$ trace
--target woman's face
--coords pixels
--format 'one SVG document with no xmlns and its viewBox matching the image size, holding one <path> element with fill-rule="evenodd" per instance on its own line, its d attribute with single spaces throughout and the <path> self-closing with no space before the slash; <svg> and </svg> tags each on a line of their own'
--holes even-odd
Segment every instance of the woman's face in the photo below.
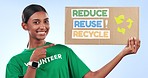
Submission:
<svg viewBox="0 0 148 78">
<path fill-rule="evenodd" d="M 30 38 L 32 38 L 38 40 L 44 40 L 46 37 L 50 28 L 49 25 L 49 20 L 48 16 L 46 12 L 40 11 L 42 12 L 35 12 L 29 19 L 27 23 L 27 28 L 29 29 L 27 29 L 29 33 Z"/>
</svg>

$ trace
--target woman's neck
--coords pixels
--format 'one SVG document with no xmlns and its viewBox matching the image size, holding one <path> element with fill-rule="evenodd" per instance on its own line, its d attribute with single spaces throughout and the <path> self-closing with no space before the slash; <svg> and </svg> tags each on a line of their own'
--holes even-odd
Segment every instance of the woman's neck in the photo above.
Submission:
<svg viewBox="0 0 148 78">
<path fill-rule="evenodd" d="M 27 48 L 32 49 L 30 48 L 35 48 L 41 46 L 42 46 L 46 43 L 45 40 L 33 41 L 35 40 L 30 41 L 32 40 L 29 40 Z"/>
</svg>

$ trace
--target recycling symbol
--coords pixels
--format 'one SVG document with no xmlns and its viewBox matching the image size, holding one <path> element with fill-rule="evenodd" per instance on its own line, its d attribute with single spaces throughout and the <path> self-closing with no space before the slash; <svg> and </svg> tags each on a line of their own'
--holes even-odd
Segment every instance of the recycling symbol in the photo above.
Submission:
<svg viewBox="0 0 148 78">
<path fill-rule="evenodd" d="M 119 15 L 118 17 L 114 17 L 114 18 L 116 22 L 116 24 L 117 24 L 119 25 L 123 23 L 125 19 L 124 15 Z M 130 23 L 126 26 L 129 30 L 131 28 L 133 24 L 133 20 L 130 18 L 129 18 L 125 21 L 128 23 Z M 117 28 L 117 32 L 122 33 L 120 34 L 125 34 L 126 32 L 126 28 L 125 28 L 118 26 Z"/>
</svg>

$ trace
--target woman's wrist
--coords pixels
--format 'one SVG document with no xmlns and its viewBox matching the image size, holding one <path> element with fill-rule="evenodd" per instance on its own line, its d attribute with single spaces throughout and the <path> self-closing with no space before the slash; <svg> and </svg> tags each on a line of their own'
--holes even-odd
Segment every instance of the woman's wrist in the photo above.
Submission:
<svg viewBox="0 0 148 78">
<path fill-rule="evenodd" d="M 120 57 L 122 57 L 126 56 L 126 52 L 125 51 L 121 51 L 119 54 Z"/>
</svg>

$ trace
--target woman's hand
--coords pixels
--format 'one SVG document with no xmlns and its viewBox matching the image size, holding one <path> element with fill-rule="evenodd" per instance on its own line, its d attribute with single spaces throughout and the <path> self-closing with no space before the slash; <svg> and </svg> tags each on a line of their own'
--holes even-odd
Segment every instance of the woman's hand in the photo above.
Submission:
<svg viewBox="0 0 148 78">
<path fill-rule="evenodd" d="M 41 59 L 46 57 L 46 49 L 52 46 L 54 46 L 54 44 L 49 44 L 49 45 L 38 48 L 34 50 L 30 58 L 30 61 L 39 61 Z"/>
<path fill-rule="evenodd" d="M 123 56 L 131 54 L 136 54 L 140 46 L 140 40 L 138 39 L 135 38 L 137 37 L 131 37 L 128 41 L 126 46 L 122 51 L 122 53 L 125 55 Z"/>
</svg>

